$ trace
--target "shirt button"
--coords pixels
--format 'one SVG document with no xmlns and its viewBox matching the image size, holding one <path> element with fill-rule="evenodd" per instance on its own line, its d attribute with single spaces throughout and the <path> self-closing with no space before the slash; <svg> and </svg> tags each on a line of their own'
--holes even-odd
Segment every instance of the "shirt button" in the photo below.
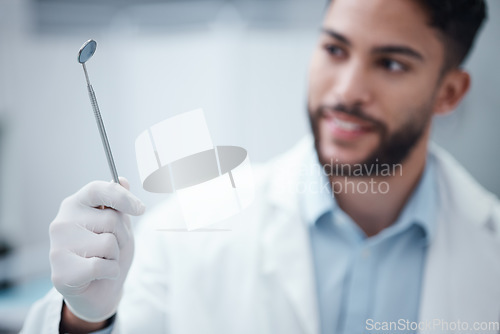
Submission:
<svg viewBox="0 0 500 334">
<path fill-rule="evenodd" d="M 361 254 L 364 259 L 366 259 L 370 257 L 371 253 L 368 249 L 364 249 Z"/>
</svg>

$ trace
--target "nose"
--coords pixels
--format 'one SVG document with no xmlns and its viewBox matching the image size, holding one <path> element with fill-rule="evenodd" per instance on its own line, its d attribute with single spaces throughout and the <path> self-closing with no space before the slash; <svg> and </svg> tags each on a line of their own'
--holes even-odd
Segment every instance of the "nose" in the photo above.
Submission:
<svg viewBox="0 0 500 334">
<path fill-rule="evenodd" d="M 372 99 L 372 94 L 369 76 L 366 69 L 360 64 L 353 61 L 351 64 L 343 66 L 335 75 L 337 77 L 333 81 L 331 92 L 336 101 L 342 102 L 347 105 L 365 105 L 370 103 Z"/>
</svg>

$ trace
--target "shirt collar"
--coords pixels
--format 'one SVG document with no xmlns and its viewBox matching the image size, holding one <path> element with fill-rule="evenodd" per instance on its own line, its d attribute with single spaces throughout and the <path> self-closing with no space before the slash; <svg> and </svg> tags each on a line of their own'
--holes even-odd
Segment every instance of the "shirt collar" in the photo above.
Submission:
<svg viewBox="0 0 500 334">
<path fill-rule="evenodd" d="M 395 223 L 390 226 L 380 233 L 393 233 L 409 228 L 413 225 L 419 226 L 423 230 L 426 243 L 431 240 L 435 229 L 435 219 L 438 206 L 437 201 L 438 200 L 434 162 L 429 155 L 422 175 L 416 187 Z M 314 225 L 325 214 L 331 212 L 342 211 L 337 205 L 330 186 L 329 180 L 317 159 L 316 151 L 315 150 L 307 163 L 303 165 L 301 179 L 301 194 L 303 206 L 303 217 L 309 224 Z"/>
<path fill-rule="evenodd" d="M 424 170 L 415 190 L 414 190 L 393 227 L 395 229 L 409 228 L 412 224 L 422 228 L 426 241 L 430 242 L 434 234 L 435 228 L 435 223 L 438 205 L 437 204 L 438 199 L 435 166 L 432 156 L 428 156 Z"/>
<path fill-rule="evenodd" d="M 312 153 L 308 158 L 307 161 L 303 166 L 301 172 L 301 194 L 303 206 L 303 213 L 305 221 L 311 224 L 315 224 L 318 219 L 323 215 L 331 211 L 336 204 L 331 188 L 329 180 L 318 160 L 314 149 Z"/>
</svg>

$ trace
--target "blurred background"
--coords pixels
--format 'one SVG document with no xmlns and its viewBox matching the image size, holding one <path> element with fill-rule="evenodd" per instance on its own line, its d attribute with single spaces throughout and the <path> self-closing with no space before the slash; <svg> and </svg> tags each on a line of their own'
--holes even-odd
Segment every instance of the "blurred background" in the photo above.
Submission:
<svg viewBox="0 0 500 334">
<path fill-rule="evenodd" d="M 78 49 L 89 37 L 98 41 L 96 55 L 86 65 L 98 99 L 119 174 L 128 177 L 134 192 L 150 207 L 164 199 L 165 195 L 149 194 L 141 188 L 135 160 L 134 143 L 136 137 L 148 127 L 172 115 L 202 107 L 215 144 L 240 145 L 248 150 L 252 162 L 262 162 L 287 149 L 309 131 L 305 108 L 307 69 L 310 55 L 316 42 L 326 0 L 230 0 L 224 1 L 193 0 L 0 0 L 0 333 L 17 332 L 30 305 L 50 288 L 48 225 L 55 216 L 61 200 L 90 181 L 111 179 L 87 93 L 83 71 L 76 59 Z M 500 114 L 500 78 L 497 61 L 500 50 L 500 1 L 489 0 L 489 19 L 466 66 L 474 76 L 472 90 L 459 109 L 452 114 L 435 120 L 434 139 L 449 150 L 488 190 L 500 195 L 500 158 L 498 153 Z"/>
</svg>

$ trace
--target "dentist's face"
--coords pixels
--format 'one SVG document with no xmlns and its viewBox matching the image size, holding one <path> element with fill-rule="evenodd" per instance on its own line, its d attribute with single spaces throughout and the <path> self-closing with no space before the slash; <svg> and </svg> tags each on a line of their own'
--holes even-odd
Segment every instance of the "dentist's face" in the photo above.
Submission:
<svg viewBox="0 0 500 334">
<path fill-rule="evenodd" d="M 321 37 L 312 59 L 309 76 L 308 109 L 320 161 L 324 164 L 388 163 L 393 164 L 403 162 L 413 147 L 421 140 L 429 127 L 434 107 L 435 93 L 439 83 L 444 57 L 444 47 L 435 30 L 427 24 L 428 16 L 414 0 L 333 0 L 325 16 Z"/>
</svg>

